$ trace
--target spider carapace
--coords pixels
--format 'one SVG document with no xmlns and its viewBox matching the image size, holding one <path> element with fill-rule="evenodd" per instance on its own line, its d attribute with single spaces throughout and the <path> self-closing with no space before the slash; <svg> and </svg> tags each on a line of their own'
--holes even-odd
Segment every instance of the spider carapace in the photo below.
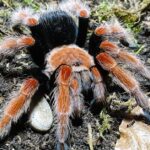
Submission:
<svg viewBox="0 0 150 150">
<path fill-rule="evenodd" d="M 88 51 L 83 48 L 85 44 L 90 14 L 90 10 L 88 6 L 79 0 L 68 0 L 40 14 L 36 14 L 30 8 L 22 8 L 14 12 L 12 16 L 12 21 L 14 25 L 22 24 L 26 26 L 30 29 L 31 33 L 29 36 L 25 35 L 17 37 L 6 38 L 0 45 L 0 51 L 1 55 L 9 55 L 16 52 L 20 49 L 27 48 L 34 62 L 38 67 L 40 71 L 33 75 L 33 77 L 25 80 L 16 96 L 10 102 L 6 107 L 0 121 L 0 137 L 2 138 L 8 134 L 10 130 L 12 122 L 17 122 L 18 118 L 25 112 L 26 112 L 30 104 L 32 97 L 42 85 L 46 90 L 43 90 L 48 94 L 52 92 L 53 95 L 51 99 L 54 103 L 53 108 L 56 115 L 57 124 L 56 133 L 56 137 L 57 149 L 61 149 L 63 147 L 65 150 L 70 148 L 66 144 L 68 140 L 70 120 L 70 117 L 80 118 L 83 107 L 83 102 L 84 98 L 83 91 L 90 89 L 93 91 L 93 98 L 92 102 L 98 106 L 106 104 L 105 95 L 105 87 L 103 79 L 98 66 L 99 66 L 110 73 L 121 87 L 135 97 L 137 104 L 148 112 L 150 107 L 149 105 L 147 96 L 141 91 L 138 81 L 124 69 L 117 64 L 116 60 L 127 64 L 135 70 L 141 73 L 145 77 L 149 79 L 149 71 L 137 57 L 126 50 L 126 47 L 133 47 L 135 46 L 130 35 L 120 24 L 117 20 L 103 23 L 95 29 L 90 38 L 89 47 Z"/>
</svg>

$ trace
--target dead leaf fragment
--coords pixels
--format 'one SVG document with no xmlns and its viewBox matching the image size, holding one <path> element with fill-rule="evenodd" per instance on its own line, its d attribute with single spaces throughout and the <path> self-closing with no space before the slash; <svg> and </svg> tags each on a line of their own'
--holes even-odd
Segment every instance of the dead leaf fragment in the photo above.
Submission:
<svg viewBox="0 0 150 150">
<path fill-rule="evenodd" d="M 120 138 L 117 142 L 115 148 L 115 150 L 150 150 L 150 125 L 146 124 L 143 120 L 135 120 L 133 124 L 133 119 L 127 120 L 128 119 L 124 119 L 121 124 L 119 128 L 120 134 Z M 131 115 L 140 116 L 138 115 L 143 115 L 143 112 L 141 108 L 140 107 L 136 107 L 131 113 Z"/>
</svg>

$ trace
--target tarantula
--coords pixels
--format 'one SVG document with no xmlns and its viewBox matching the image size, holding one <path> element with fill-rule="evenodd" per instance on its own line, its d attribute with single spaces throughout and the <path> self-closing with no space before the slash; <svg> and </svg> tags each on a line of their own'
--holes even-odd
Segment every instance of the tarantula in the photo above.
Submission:
<svg viewBox="0 0 150 150">
<path fill-rule="evenodd" d="M 90 38 L 89 47 L 89 52 L 83 48 L 85 44 L 89 20 L 90 15 L 90 11 L 88 6 L 80 1 L 76 0 L 69 0 L 58 5 L 54 9 L 44 12 L 39 15 L 34 13 L 30 8 L 23 8 L 16 11 L 12 14 L 12 23 L 16 25 L 22 24 L 28 27 L 31 32 L 31 36 L 24 35 L 19 37 L 6 38 L 0 45 L 0 54 L 5 55 L 13 53 L 26 47 L 31 55 L 32 59 L 39 69 L 31 78 L 26 79 L 22 85 L 20 90 L 15 98 L 12 99 L 5 109 L 2 117 L 0 121 L 0 137 L 2 138 L 7 135 L 10 130 L 12 122 L 17 122 L 18 118 L 25 112 L 26 112 L 30 104 L 32 97 L 37 91 L 38 88 L 44 89 L 43 92 L 48 93 L 53 92 L 54 109 L 55 111 L 57 122 L 57 127 L 56 134 L 58 143 L 64 146 L 64 149 L 67 149 L 66 143 L 69 133 L 69 121 L 70 117 L 80 117 L 83 106 L 83 96 L 82 91 L 92 89 L 93 93 L 93 103 L 99 106 L 106 103 L 105 98 L 105 85 L 100 71 L 99 66 L 112 74 L 119 85 L 125 90 L 134 96 L 138 105 L 148 112 L 150 107 L 146 95 L 142 92 L 136 79 L 118 65 L 116 61 L 126 63 L 135 70 L 139 72 L 150 80 L 149 71 L 137 57 L 125 50 L 125 47 L 134 47 L 133 42 L 128 33 L 117 21 L 104 23 L 97 27 Z M 76 22 L 78 17 L 78 27 Z"/>
</svg>

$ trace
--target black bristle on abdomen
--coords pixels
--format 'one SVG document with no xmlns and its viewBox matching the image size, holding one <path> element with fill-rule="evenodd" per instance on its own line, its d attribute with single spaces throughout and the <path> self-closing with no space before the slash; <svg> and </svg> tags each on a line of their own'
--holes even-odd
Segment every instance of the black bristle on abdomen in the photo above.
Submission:
<svg viewBox="0 0 150 150">
<path fill-rule="evenodd" d="M 89 45 L 89 52 L 92 56 L 96 57 L 96 55 L 98 55 L 102 50 L 99 48 L 101 43 L 102 43 L 102 41 L 106 40 L 106 37 L 101 35 L 102 36 L 99 36 L 94 33 L 93 33 L 90 38 Z"/>
<path fill-rule="evenodd" d="M 45 57 L 48 52 L 54 48 L 59 46 L 71 44 L 75 43 L 77 36 L 77 27 L 74 21 L 71 16 L 69 16 L 66 12 L 59 10 L 55 11 L 53 11 L 46 13 L 45 13 L 40 16 L 39 23 L 37 26 L 30 27 L 30 29 L 32 33 L 32 35 L 36 42 L 34 46 L 30 47 L 29 50 L 33 59 L 34 62 L 39 66 L 43 68 L 45 65 Z"/>
<path fill-rule="evenodd" d="M 79 28 L 76 44 L 80 47 L 84 47 L 86 41 L 88 26 L 89 22 L 89 18 L 87 18 L 79 17 Z"/>
</svg>

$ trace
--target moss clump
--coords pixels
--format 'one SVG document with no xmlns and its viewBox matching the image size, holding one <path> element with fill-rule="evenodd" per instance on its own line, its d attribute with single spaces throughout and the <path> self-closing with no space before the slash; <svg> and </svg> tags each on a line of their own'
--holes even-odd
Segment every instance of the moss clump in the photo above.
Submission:
<svg viewBox="0 0 150 150">
<path fill-rule="evenodd" d="M 103 0 L 92 12 L 92 17 L 94 18 L 95 22 L 100 23 L 104 21 L 108 21 L 109 20 L 113 17 L 117 17 L 120 21 L 124 23 L 126 27 L 132 29 L 133 32 L 135 33 L 139 33 L 141 29 L 139 23 L 141 19 L 141 17 L 143 13 L 150 5 L 150 1 L 148 0 L 141 0 L 143 1 L 137 0 L 135 4 L 133 1 L 129 0 L 130 1 L 126 4 L 125 5 L 122 1 L 118 1 L 116 0 L 112 3 L 111 3 L 108 1 Z M 127 4 L 127 8 L 126 6 Z"/>
<path fill-rule="evenodd" d="M 96 123 L 96 124 L 99 131 L 99 137 L 105 140 L 104 133 L 108 131 L 108 129 L 109 131 L 111 127 L 110 123 L 113 121 L 111 117 L 107 114 L 106 109 L 103 109 L 100 114 L 101 126 L 100 123 L 99 124 L 98 119 Z"/>
<path fill-rule="evenodd" d="M 23 0 L 23 2 L 26 6 L 30 6 L 31 7 L 35 10 L 39 10 L 40 8 L 40 7 L 39 3 L 34 0 Z"/>
<path fill-rule="evenodd" d="M 92 11 L 91 15 L 92 13 L 92 19 L 93 17 L 95 21 L 96 20 L 97 23 L 99 23 L 103 21 L 109 20 L 112 16 L 113 14 L 112 5 L 109 5 L 111 4 L 107 1 L 103 1 Z"/>
</svg>

